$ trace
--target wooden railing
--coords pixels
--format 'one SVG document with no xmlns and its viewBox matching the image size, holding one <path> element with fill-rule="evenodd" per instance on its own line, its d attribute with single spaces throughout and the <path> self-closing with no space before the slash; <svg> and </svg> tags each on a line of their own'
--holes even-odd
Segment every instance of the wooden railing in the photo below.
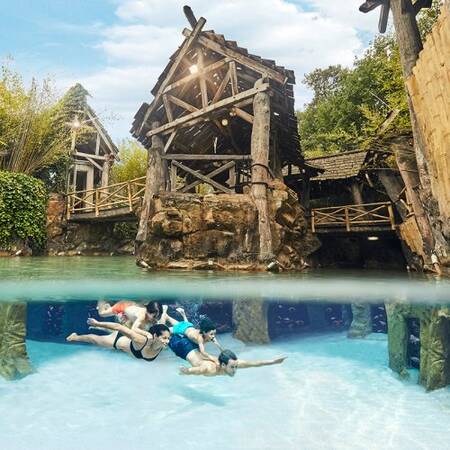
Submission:
<svg viewBox="0 0 450 450">
<path fill-rule="evenodd" d="M 319 228 L 338 228 L 342 227 L 349 231 L 356 230 L 362 227 L 380 226 L 387 225 L 394 230 L 395 228 L 395 220 L 393 210 L 391 203 L 382 202 L 380 203 L 374 203 L 355 205 L 349 205 L 333 207 L 318 208 L 312 209 L 312 231 L 314 232 Z"/>
<path fill-rule="evenodd" d="M 95 212 L 95 216 L 98 217 L 102 211 L 111 210 L 111 209 L 128 207 L 131 213 L 134 207 L 140 202 L 144 195 L 145 189 L 145 183 L 146 177 L 141 177 L 132 180 L 103 187 L 89 190 L 71 192 L 67 194 L 67 219 L 74 214 Z"/>
</svg>

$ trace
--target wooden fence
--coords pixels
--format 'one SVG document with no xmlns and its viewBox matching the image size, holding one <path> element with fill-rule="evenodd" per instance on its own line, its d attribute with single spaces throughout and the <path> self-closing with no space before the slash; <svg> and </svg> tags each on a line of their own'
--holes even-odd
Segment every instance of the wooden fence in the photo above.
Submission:
<svg viewBox="0 0 450 450">
<path fill-rule="evenodd" d="M 312 209 L 312 231 L 316 232 L 318 228 L 345 228 L 347 232 L 356 231 L 362 227 L 388 226 L 395 231 L 395 222 L 393 210 L 391 203 L 383 203 L 373 203 L 357 205 L 349 205 L 333 207 L 318 208 Z"/>
<path fill-rule="evenodd" d="M 144 195 L 145 189 L 145 183 L 146 177 L 141 177 L 129 181 L 115 184 L 100 188 L 81 191 L 76 191 L 72 192 L 67 195 L 67 220 L 72 214 L 89 213 L 95 212 L 95 216 L 98 217 L 102 211 L 106 211 L 112 209 L 128 207 L 131 213 L 134 207 L 139 203 Z"/>
<path fill-rule="evenodd" d="M 413 70 L 413 75 L 407 80 L 407 84 L 419 125 L 426 143 L 427 157 L 431 178 L 431 186 L 433 194 L 438 202 L 441 215 L 448 220 L 450 216 L 450 69 L 450 5 L 448 1 L 443 7 L 440 15 L 430 34 L 426 38 L 423 49 Z"/>
</svg>

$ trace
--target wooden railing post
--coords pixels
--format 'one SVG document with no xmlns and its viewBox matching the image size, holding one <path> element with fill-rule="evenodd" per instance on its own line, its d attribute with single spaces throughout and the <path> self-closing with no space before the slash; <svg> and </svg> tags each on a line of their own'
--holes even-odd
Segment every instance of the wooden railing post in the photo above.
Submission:
<svg viewBox="0 0 450 450">
<path fill-rule="evenodd" d="M 315 230 L 315 212 L 313 209 L 311 213 L 311 218 L 312 220 L 311 221 L 312 231 L 314 234 Z"/>
<path fill-rule="evenodd" d="M 71 199 L 72 197 L 69 193 L 66 198 L 66 220 L 68 220 L 70 219 L 70 215 L 71 211 L 70 212 L 71 204 Z"/>
<path fill-rule="evenodd" d="M 345 217 L 346 229 L 349 233 L 350 229 L 350 225 L 349 214 L 348 207 L 345 207 L 344 210 Z"/>
<path fill-rule="evenodd" d="M 387 206 L 392 230 L 395 230 L 395 219 L 392 204 L 388 204 Z"/>
<path fill-rule="evenodd" d="M 127 184 L 128 196 L 129 206 L 129 210 L 131 213 L 133 209 L 132 206 L 132 199 L 131 184 L 129 181 Z"/>
<path fill-rule="evenodd" d="M 95 216 L 98 217 L 99 215 L 99 207 L 100 193 L 98 189 L 96 189 L 95 192 Z"/>
<path fill-rule="evenodd" d="M 170 166 L 170 189 L 173 193 L 174 192 L 176 191 L 177 179 L 177 166 L 171 163 Z"/>
</svg>

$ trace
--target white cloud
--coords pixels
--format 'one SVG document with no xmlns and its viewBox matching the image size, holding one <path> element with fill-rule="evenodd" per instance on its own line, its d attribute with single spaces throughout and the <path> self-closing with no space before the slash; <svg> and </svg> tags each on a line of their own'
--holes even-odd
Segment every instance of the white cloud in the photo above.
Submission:
<svg viewBox="0 0 450 450">
<path fill-rule="evenodd" d="M 213 29 L 251 52 L 269 59 L 275 59 L 278 64 L 294 70 L 297 78 L 296 97 L 297 107 L 301 107 L 310 95 L 301 83 L 304 74 L 318 67 L 325 67 L 331 64 L 351 65 L 355 56 L 361 53 L 364 46 L 359 33 L 376 32 L 377 14 L 362 15 L 357 9 L 362 0 L 348 0 L 341 2 L 326 0 L 302 0 L 307 9 L 286 0 L 228 0 L 223 2 L 200 0 L 190 0 L 190 4 L 197 17 L 204 16 L 207 20 L 206 29 Z M 142 102 L 151 100 L 150 92 L 171 55 L 182 41 L 181 30 L 189 25 L 182 11 L 185 0 L 120 0 L 115 13 L 119 22 L 101 31 L 102 40 L 98 47 L 104 51 L 108 61 L 108 66 L 79 80 L 93 95 L 92 105 L 98 109 L 114 110 L 123 119 L 114 125 L 111 134 L 115 137 L 126 137 L 134 115 Z"/>
</svg>

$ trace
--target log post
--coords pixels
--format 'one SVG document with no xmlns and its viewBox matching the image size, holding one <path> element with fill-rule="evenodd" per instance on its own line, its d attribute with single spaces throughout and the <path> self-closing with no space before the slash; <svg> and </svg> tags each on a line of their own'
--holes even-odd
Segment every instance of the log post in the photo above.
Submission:
<svg viewBox="0 0 450 450">
<path fill-rule="evenodd" d="M 165 174 L 162 156 L 164 149 L 164 143 L 162 139 L 159 135 L 152 135 L 152 145 L 148 152 L 148 163 L 147 167 L 145 191 L 136 240 L 138 242 L 143 242 L 147 239 L 148 222 L 152 208 L 152 202 L 154 195 L 160 192 L 165 186 Z M 154 122 L 151 126 L 152 129 L 159 128 L 159 122 Z"/>
<path fill-rule="evenodd" d="M 251 193 L 258 211 L 258 223 L 260 244 L 259 247 L 259 260 L 266 261 L 273 257 L 272 248 L 272 241 L 267 194 L 268 173 L 270 137 L 270 95 L 266 92 L 259 92 L 254 96 L 253 107 L 254 118 L 251 139 L 252 177 Z M 255 84 L 256 89 L 264 83 L 264 79 L 259 79 Z"/>
<path fill-rule="evenodd" d="M 350 187 L 351 189 L 353 200 L 356 205 L 361 205 L 364 203 L 363 201 L 361 185 L 355 180 L 353 180 Z"/>
</svg>

